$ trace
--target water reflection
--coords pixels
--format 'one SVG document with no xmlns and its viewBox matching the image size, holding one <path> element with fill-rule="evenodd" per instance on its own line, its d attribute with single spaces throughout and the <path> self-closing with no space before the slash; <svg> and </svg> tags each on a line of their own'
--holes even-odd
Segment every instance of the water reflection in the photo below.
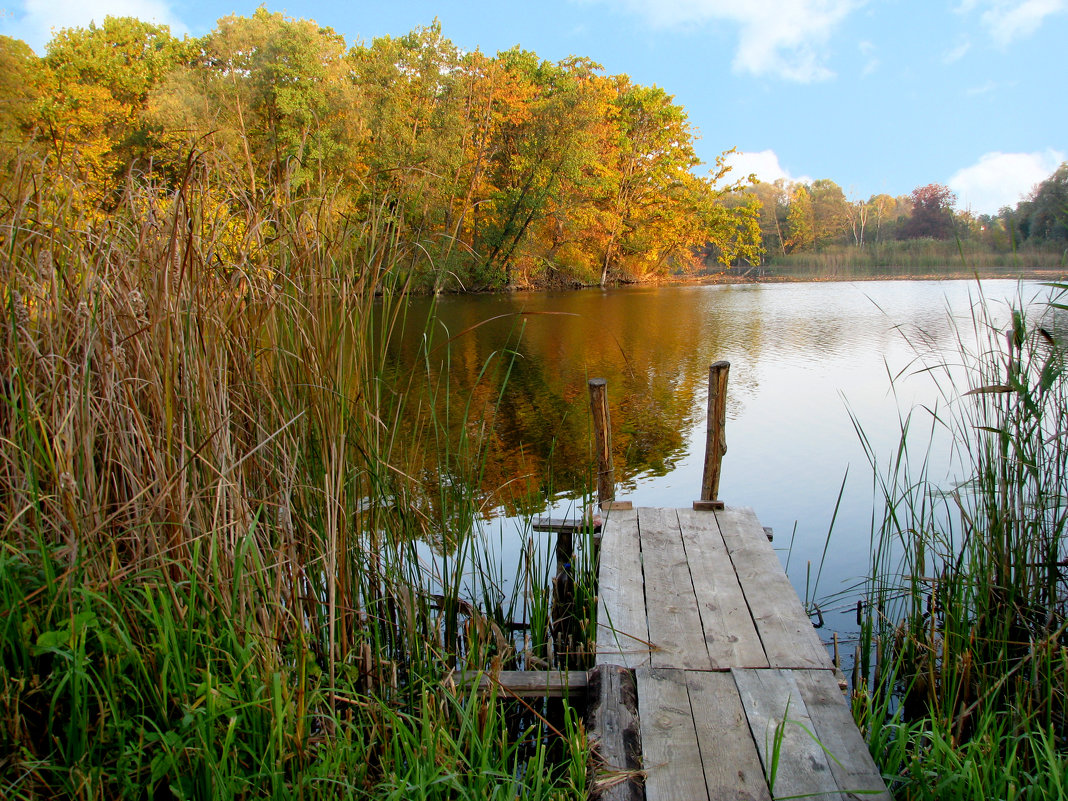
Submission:
<svg viewBox="0 0 1068 801">
<path fill-rule="evenodd" d="M 589 484 L 591 469 L 587 379 L 607 378 L 618 494 L 642 505 L 688 506 L 700 490 L 708 364 L 721 358 L 731 362 L 728 409 L 728 443 L 720 494 L 729 504 L 753 506 L 764 525 L 775 527 L 777 548 L 794 544 L 789 573 L 804 596 L 807 561 L 819 562 L 843 475 L 851 471 L 821 580 L 821 595 L 860 577 L 866 566 L 872 509 L 871 476 L 848 410 L 859 419 L 877 451 L 890 455 L 898 437 L 898 408 L 935 400 L 935 389 L 916 372 L 916 353 L 905 337 L 933 348 L 954 348 L 953 317 L 968 320 L 976 282 L 880 282 L 648 288 L 445 298 L 437 301 L 431 338 L 435 344 L 451 341 L 428 371 L 415 363 L 424 329 L 413 324 L 393 351 L 399 366 L 432 383 L 448 380 L 451 397 L 472 397 L 474 409 L 462 424 L 493 439 L 480 489 L 506 530 L 522 529 L 514 515 L 565 507 Z M 981 288 L 997 304 L 1018 294 L 1031 298 L 1038 286 L 988 280 Z M 408 319 L 423 321 L 433 301 L 413 300 Z M 888 377 L 901 374 L 894 397 Z"/>
</svg>

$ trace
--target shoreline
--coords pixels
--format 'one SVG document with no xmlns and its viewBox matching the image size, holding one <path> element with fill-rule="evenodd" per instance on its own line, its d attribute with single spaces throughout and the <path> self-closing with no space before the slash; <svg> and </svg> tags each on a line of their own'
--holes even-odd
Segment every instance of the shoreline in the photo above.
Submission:
<svg viewBox="0 0 1068 801">
<path fill-rule="evenodd" d="M 1002 280 L 1068 282 L 1068 269 L 1042 269 L 1028 268 L 1017 271 L 977 270 L 973 271 L 961 270 L 938 272 L 841 275 L 821 275 L 745 274 L 733 274 L 725 273 L 684 276 L 666 276 L 644 282 L 615 283 L 602 287 L 595 284 L 563 286 L 516 286 L 478 291 L 455 292 L 445 291 L 440 293 L 453 296 L 488 294 L 515 294 L 531 292 L 558 292 L 596 290 L 612 290 L 666 286 L 697 286 L 794 283 L 872 282 L 877 281 L 913 281 Z"/>
</svg>

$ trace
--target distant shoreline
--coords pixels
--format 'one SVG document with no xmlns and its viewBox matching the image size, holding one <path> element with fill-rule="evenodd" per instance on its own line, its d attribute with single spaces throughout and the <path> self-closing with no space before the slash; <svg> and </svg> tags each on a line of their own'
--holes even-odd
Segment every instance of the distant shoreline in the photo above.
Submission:
<svg viewBox="0 0 1068 801">
<path fill-rule="evenodd" d="M 1029 280 L 1057 282 L 1068 281 L 1068 269 L 1039 269 L 1029 268 L 1016 271 L 1002 270 L 953 270 L 936 272 L 928 271 L 909 273 L 904 272 L 840 274 L 807 275 L 795 273 L 787 274 L 777 274 L 766 270 L 742 274 L 725 273 L 707 276 L 676 277 L 678 280 L 665 279 L 661 284 L 710 284 L 787 283 L 856 282 L 877 281 L 909 281 L 967 280 L 971 279 L 988 280 Z"/>
</svg>

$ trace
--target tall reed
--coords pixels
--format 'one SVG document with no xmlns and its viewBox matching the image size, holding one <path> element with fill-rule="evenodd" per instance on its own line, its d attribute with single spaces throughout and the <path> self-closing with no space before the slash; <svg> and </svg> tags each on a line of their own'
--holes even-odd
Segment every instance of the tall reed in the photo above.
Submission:
<svg viewBox="0 0 1068 801">
<path fill-rule="evenodd" d="M 514 663 L 517 648 L 507 633 L 511 610 L 481 600 L 498 594 L 464 580 L 486 556 L 473 487 L 485 444 L 435 420 L 438 398 L 412 397 L 390 364 L 389 342 L 405 319 L 407 286 L 391 203 L 348 208 L 327 190 L 315 197 L 297 196 L 282 186 L 252 198 L 217 184 L 207 161 L 193 153 L 185 173 L 168 185 L 132 175 L 121 208 L 105 211 L 79 205 L 78 179 L 27 159 L 0 187 L 0 267 L 5 317 L 0 336 L 0 783 L 8 797 L 360 797 L 395 790 L 401 777 L 418 771 L 425 797 L 454 797 L 441 788 L 467 786 L 473 798 L 490 786 L 507 797 L 583 793 L 576 783 L 586 753 L 580 726 L 574 730 L 569 766 L 544 766 L 546 741 L 541 721 L 498 712 L 495 702 L 454 690 L 450 669 Z M 547 592 L 543 576 L 519 592 Z"/>
<path fill-rule="evenodd" d="M 898 777 L 904 797 L 958 797 L 966 786 L 983 793 L 1021 793 L 1027 777 L 1044 777 L 1035 787 L 1061 780 L 1068 763 L 1063 750 L 1068 729 L 1068 669 L 1065 565 L 1068 557 L 1068 376 L 1065 371 L 1064 326 L 1058 305 L 1017 303 L 1000 317 L 980 296 L 975 304 L 970 329 L 958 328 L 959 351 L 921 364 L 942 394 L 938 407 L 915 411 L 902 420 L 901 444 L 888 464 L 876 470 L 877 506 L 885 511 L 876 527 L 862 633 L 863 686 L 856 688 L 857 710 L 888 773 Z M 962 779 L 965 763 L 979 759 L 986 778 L 972 785 Z M 915 427 L 927 413 L 931 444 L 917 451 Z M 941 455 L 930 448 L 951 449 L 950 480 L 944 477 Z M 941 772 L 943 791 L 933 792 L 932 775 Z M 1011 748 L 1012 762 L 1004 764 L 996 751 Z M 864 438 L 873 466 L 881 461 Z"/>
</svg>

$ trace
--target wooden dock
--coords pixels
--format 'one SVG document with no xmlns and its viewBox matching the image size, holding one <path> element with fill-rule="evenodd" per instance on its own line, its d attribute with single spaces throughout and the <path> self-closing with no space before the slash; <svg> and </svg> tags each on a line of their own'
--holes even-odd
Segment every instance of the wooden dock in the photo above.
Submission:
<svg viewBox="0 0 1068 801">
<path fill-rule="evenodd" d="M 754 513 L 747 509 L 694 510 L 641 508 L 629 511 L 612 510 L 604 514 L 600 552 L 596 674 L 625 677 L 598 684 L 593 726 L 605 764 L 597 779 L 601 798 L 639 798 L 643 784 L 646 801 L 813 798 L 824 799 L 891 799 L 849 711 L 828 656 Z M 636 690 L 637 715 L 623 709 Z"/>
</svg>

